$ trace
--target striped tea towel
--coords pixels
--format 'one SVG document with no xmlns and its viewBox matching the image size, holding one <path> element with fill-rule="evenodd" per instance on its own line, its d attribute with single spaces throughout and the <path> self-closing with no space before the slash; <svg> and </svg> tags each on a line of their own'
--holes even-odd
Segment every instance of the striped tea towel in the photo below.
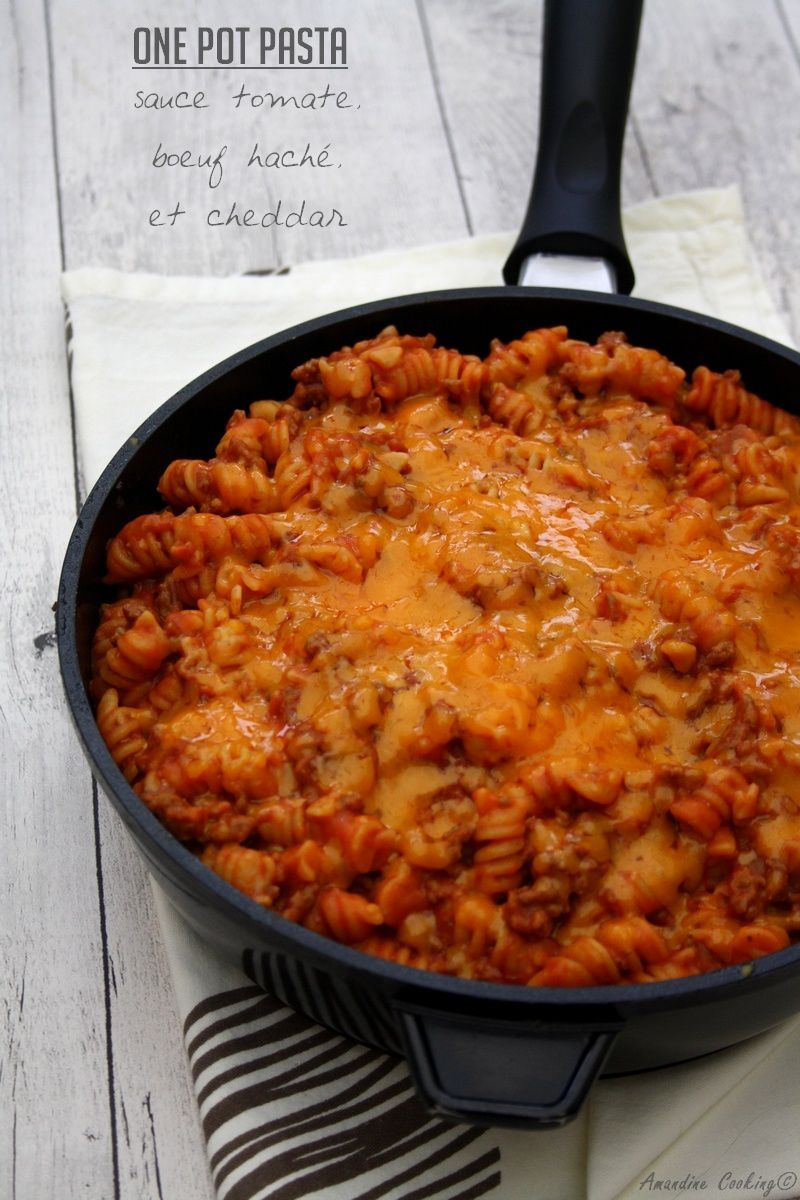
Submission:
<svg viewBox="0 0 800 1200">
<path fill-rule="evenodd" d="M 243 973 L 214 958 L 155 888 L 160 929 L 170 963 L 214 1182 L 220 1200 L 424 1200 L 464 1200 L 485 1195 L 510 1200 L 629 1200 L 656 1192 L 775 1197 L 786 1200 L 800 1195 L 800 1093 L 796 1081 L 800 1058 L 800 1018 L 721 1054 L 666 1070 L 599 1082 L 579 1119 L 560 1131 L 532 1133 L 484 1130 L 447 1123 L 422 1111 L 403 1062 L 346 1040 L 288 1009 L 250 983 Z M 94 269 L 69 272 L 62 281 L 72 329 L 71 364 L 82 480 L 89 486 L 136 424 L 184 383 L 237 349 L 298 322 L 347 305 L 436 287 L 496 285 L 513 237 L 497 235 L 332 263 L 305 263 L 274 276 L 253 278 L 171 278 Z M 638 206 L 625 214 L 626 235 L 637 273 L 637 294 L 710 313 L 786 342 L 786 336 L 752 259 L 737 190 L 725 189 L 682 195 Z"/>
</svg>

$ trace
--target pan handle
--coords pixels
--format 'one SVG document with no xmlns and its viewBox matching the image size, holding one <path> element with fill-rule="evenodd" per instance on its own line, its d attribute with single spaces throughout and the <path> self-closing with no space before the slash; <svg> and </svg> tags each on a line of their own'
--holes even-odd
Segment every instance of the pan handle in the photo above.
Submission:
<svg viewBox="0 0 800 1200">
<path fill-rule="evenodd" d="M 504 267 L 505 283 L 517 283 L 523 263 L 530 255 L 541 252 L 607 259 L 616 270 L 617 292 L 630 293 L 635 279 L 623 237 L 620 212 L 620 181 L 622 149 L 643 0 L 545 0 L 539 142 L 536 170 L 531 194 L 520 235 Z"/>
<path fill-rule="evenodd" d="M 480 1018 L 478 1032 L 474 1019 L 405 1005 L 395 1005 L 411 1070 L 422 1101 L 432 1112 L 472 1124 L 525 1128 L 554 1128 L 565 1124 L 576 1116 L 605 1060 L 621 1024 L 616 1022 L 601 1028 L 522 1024 L 518 1021 Z"/>
</svg>

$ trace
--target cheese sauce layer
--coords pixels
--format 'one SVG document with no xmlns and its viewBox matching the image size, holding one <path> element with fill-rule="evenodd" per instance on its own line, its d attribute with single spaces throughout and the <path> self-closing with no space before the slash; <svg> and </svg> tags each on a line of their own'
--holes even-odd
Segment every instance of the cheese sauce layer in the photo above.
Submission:
<svg viewBox="0 0 800 1200">
<path fill-rule="evenodd" d="M 800 922 L 800 422 L 748 392 L 736 373 L 696 369 L 691 378 L 661 355 L 610 332 L 593 347 L 557 328 L 532 331 L 478 359 L 393 330 L 297 368 L 288 401 L 262 400 L 233 415 L 212 459 L 172 461 L 158 485 L 167 508 L 131 521 L 108 546 L 108 579 L 120 596 L 103 608 L 94 644 L 93 683 L 99 726 L 122 772 L 148 807 L 214 871 L 258 902 L 320 933 L 410 966 L 488 980 L 563 986 L 660 980 L 746 962 L 789 945 Z"/>
</svg>

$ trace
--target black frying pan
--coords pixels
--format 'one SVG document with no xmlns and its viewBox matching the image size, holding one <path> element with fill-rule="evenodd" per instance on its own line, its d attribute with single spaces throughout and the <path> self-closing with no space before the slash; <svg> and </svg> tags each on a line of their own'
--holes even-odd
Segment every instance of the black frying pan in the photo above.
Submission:
<svg viewBox="0 0 800 1200">
<path fill-rule="evenodd" d="M 722 1048 L 766 1029 L 800 1009 L 800 945 L 759 960 L 698 977 L 648 984 L 569 989 L 532 989 L 449 978 L 388 963 L 317 935 L 264 909 L 222 881 L 167 832 L 128 786 L 99 734 L 88 695 L 91 639 L 100 604 L 110 596 L 102 581 L 106 543 L 125 522 L 155 506 L 157 480 L 172 457 L 208 457 L 231 410 L 263 396 L 289 394 L 293 366 L 375 334 L 390 321 L 409 334 L 435 333 L 440 343 L 484 356 L 493 335 L 508 340 L 533 327 L 566 323 L 572 336 L 594 341 L 604 330 L 624 330 L 633 344 L 655 347 L 688 370 L 700 362 L 716 370 L 738 367 L 750 389 L 784 408 L 800 412 L 800 355 L 754 334 L 696 314 L 623 296 L 511 287 L 435 292 L 360 306 L 302 324 L 241 351 L 185 387 L 148 419 L 109 464 L 84 505 L 67 550 L 59 591 L 57 630 L 61 666 L 68 702 L 93 771 L 130 831 L 151 870 L 174 904 L 214 951 L 244 966 L 249 975 L 292 1007 L 361 1042 L 407 1056 L 422 1099 L 437 1112 L 472 1122 L 536 1128 L 562 1124 L 576 1114 L 595 1077 L 673 1063 Z M 640 0 L 548 0 L 545 21 L 541 153 L 527 219 L 504 273 L 513 282 L 521 264 L 535 251 L 598 255 L 612 263 L 620 291 L 629 291 L 633 280 L 619 221 L 619 163 L 641 5 Z"/>
</svg>

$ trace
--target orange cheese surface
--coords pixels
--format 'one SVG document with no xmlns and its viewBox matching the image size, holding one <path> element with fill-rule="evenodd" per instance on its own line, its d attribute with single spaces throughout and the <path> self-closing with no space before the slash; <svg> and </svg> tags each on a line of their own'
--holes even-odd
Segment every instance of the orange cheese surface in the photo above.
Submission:
<svg viewBox="0 0 800 1200">
<path fill-rule="evenodd" d="M 800 422 L 748 392 L 736 374 L 697 369 L 691 378 L 657 353 L 609 333 L 592 347 L 556 328 L 531 332 L 480 359 L 393 331 L 299 367 L 289 401 L 262 400 L 233 415 L 212 460 L 175 460 L 158 485 L 168 507 L 130 522 L 108 546 L 108 580 L 121 591 L 103 610 L 94 645 L 94 689 L 100 728 L 121 770 L 147 805 L 217 873 L 257 901 L 314 930 L 411 966 L 496 981 L 567 986 L 673 978 L 746 961 L 789 945 L 800 925 Z"/>
</svg>

